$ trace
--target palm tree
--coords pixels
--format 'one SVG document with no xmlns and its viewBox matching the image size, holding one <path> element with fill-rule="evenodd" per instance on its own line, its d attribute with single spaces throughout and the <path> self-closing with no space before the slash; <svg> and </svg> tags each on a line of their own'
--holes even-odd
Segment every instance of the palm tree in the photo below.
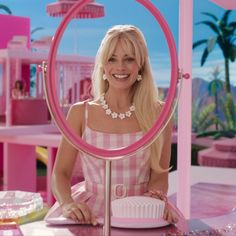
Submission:
<svg viewBox="0 0 236 236">
<path fill-rule="evenodd" d="M 206 106 L 202 109 L 200 111 L 199 106 L 200 101 L 198 98 L 197 100 L 193 102 L 192 111 L 192 131 L 197 133 L 205 131 L 213 125 L 216 124 L 217 120 L 216 117 L 213 116 L 213 112 L 215 109 L 215 104 L 213 103 L 211 103 Z"/>
<path fill-rule="evenodd" d="M 209 96 L 213 96 L 215 101 L 215 115 L 218 119 L 219 116 L 219 112 L 218 97 L 219 92 L 221 91 L 223 87 L 223 83 L 220 79 L 220 74 L 221 72 L 219 66 L 217 65 L 213 70 L 211 74 L 212 74 L 211 80 L 208 86 L 208 92 Z M 216 122 L 216 130 L 218 130 L 218 122 Z"/>
<path fill-rule="evenodd" d="M 1 4 L 0 5 L 0 10 L 3 10 L 10 15 L 12 14 L 11 10 L 5 5 Z"/>
<path fill-rule="evenodd" d="M 221 98 L 222 106 L 222 110 L 224 114 L 225 120 L 224 125 L 222 125 L 222 128 L 225 130 L 234 130 L 236 136 L 236 105 L 233 99 L 233 98 L 232 94 L 226 94 L 226 96 L 225 98 Z"/>
<path fill-rule="evenodd" d="M 225 98 L 221 98 L 222 105 L 222 109 L 225 119 L 223 122 L 216 117 L 217 121 L 221 128 L 220 130 L 216 130 L 212 131 L 205 130 L 197 134 L 197 137 L 203 137 L 212 136 L 214 140 L 215 139 L 218 139 L 222 137 L 232 138 L 236 137 L 236 106 L 233 100 L 232 94 L 228 93 Z"/>
<path fill-rule="evenodd" d="M 210 13 L 205 12 L 201 13 L 212 18 L 212 21 L 203 21 L 196 23 L 199 24 L 203 24 L 209 26 L 210 28 L 216 35 L 207 39 L 203 39 L 198 41 L 193 44 L 193 49 L 200 45 L 205 44 L 206 46 L 203 52 L 201 60 L 201 66 L 203 66 L 209 54 L 214 48 L 217 43 L 218 45 L 222 51 L 224 57 L 226 90 L 229 94 L 231 91 L 230 81 L 229 68 L 229 61 L 234 62 L 236 57 L 236 46 L 234 43 L 236 39 L 235 28 L 236 30 L 236 22 L 234 21 L 229 23 L 228 20 L 231 10 L 226 10 L 221 19 L 219 19 L 214 15 Z"/>
<path fill-rule="evenodd" d="M 36 33 L 36 32 L 44 29 L 43 27 L 37 27 L 31 30 L 31 42 L 35 40 L 34 39 L 33 40 L 32 35 Z"/>
</svg>

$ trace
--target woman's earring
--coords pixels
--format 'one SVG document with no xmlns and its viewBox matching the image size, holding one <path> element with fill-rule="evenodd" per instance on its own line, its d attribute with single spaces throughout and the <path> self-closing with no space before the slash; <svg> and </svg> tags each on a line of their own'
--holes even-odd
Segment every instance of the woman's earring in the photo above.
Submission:
<svg viewBox="0 0 236 236">
<path fill-rule="evenodd" d="M 103 74 L 103 79 L 104 81 L 108 79 L 107 78 L 106 74 Z"/>
<path fill-rule="evenodd" d="M 142 75 L 140 74 L 138 74 L 137 81 L 141 81 L 142 79 Z"/>
</svg>

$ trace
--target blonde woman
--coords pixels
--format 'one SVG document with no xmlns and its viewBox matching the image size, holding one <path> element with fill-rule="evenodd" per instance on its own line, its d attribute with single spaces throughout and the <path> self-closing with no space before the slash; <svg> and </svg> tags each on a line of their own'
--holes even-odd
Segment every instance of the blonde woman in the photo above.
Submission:
<svg viewBox="0 0 236 236">
<path fill-rule="evenodd" d="M 117 25 L 108 30 L 101 44 L 96 56 L 95 65 L 92 77 L 94 100 L 74 104 L 69 111 L 67 119 L 71 128 L 87 142 L 100 148 L 111 149 L 125 147 L 140 139 L 145 132 L 150 129 L 160 113 L 163 105 L 158 99 L 157 89 L 152 76 L 146 42 L 142 33 L 137 27 L 130 25 Z M 57 202 L 50 210 L 45 219 L 62 215 L 80 223 L 86 223 L 97 224 L 96 218 L 102 216 L 104 211 L 104 177 L 105 161 L 97 159 L 87 154 L 79 152 L 84 177 L 85 181 L 76 185 L 71 188 L 70 183 L 78 152 L 74 147 L 63 138 L 59 147 L 52 177 L 52 189 Z M 156 196 L 156 192 L 162 191 L 166 195 L 168 188 L 168 174 L 171 151 L 171 138 L 172 126 L 170 122 L 159 137 L 150 147 L 122 160 L 112 161 L 112 175 L 111 179 L 112 199 L 134 195 L 145 195 Z M 165 210 L 164 219 L 171 223 L 176 223 L 178 219 L 176 214 L 167 206 Z"/>
</svg>

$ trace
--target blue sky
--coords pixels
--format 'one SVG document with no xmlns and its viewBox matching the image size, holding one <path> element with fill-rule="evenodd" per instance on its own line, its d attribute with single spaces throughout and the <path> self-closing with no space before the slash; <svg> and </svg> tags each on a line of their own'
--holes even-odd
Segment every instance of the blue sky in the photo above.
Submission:
<svg viewBox="0 0 236 236">
<path fill-rule="evenodd" d="M 109 27 L 115 24 L 133 24 L 139 27 L 143 32 L 146 38 L 148 46 L 154 74 L 159 85 L 168 85 L 170 76 L 169 69 L 170 59 L 165 38 L 157 22 L 144 7 L 134 0 L 96 0 L 105 6 L 105 17 L 100 19 L 74 20 L 70 23 L 62 38 L 59 49 L 60 53 L 67 53 L 94 56 L 101 40 L 104 34 Z M 32 37 L 37 39 L 41 37 L 55 34 L 57 28 L 63 18 L 54 18 L 47 15 L 46 10 L 46 5 L 53 2 L 49 0 L 40 0 L 36 1 L 26 0 L 4 0 L 0 3 L 7 5 L 12 11 L 14 15 L 29 17 L 31 20 L 31 29 L 38 27 L 44 27 L 44 29 L 35 33 Z M 224 64 L 221 51 L 216 47 L 203 67 L 200 67 L 200 60 L 203 48 L 199 48 L 193 52 L 193 77 L 201 77 L 206 79 L 210 79 L 210 73 L 217 64 L 222 70 L 223 77 Z M 178 0 L 152 0 L 152 2 L 159 10 L 166 20 L 171 30 L 178 49 Z M 220 18 L 225 10 L 207 0 L 194 0 L 194 10 L 193 23 L 207 19 L 207 17 L 202 15 L 201 12 L 210 12 Z M 193 41 L 213 36 L 213 34 L 206 26 L 200 25 L 194 25 L 193 30 Z M 231 82 L 236 85 L 236 63 L 231 63 Z M 236 20 L 236 11 L 230 15 L 230 21 Z"/>
</svg>

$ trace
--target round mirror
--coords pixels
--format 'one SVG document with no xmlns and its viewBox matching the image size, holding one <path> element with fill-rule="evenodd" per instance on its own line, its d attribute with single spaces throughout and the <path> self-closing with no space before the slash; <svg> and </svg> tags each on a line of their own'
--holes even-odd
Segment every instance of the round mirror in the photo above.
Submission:
<svg viewBox="0 0 236 236">
<path fill-rule="evenodd" d="M 57 50 L 64 32 L 68 24 L 85 5 L 92 1 L 88 0 L 81 0 L 73 5 L 64 17 L 57 30 L 53 39 L 49 53 L 47 71 L 47 77 L 45 82 L 47 103 L 52 116 L 59 129 L 63 134 L 77 149 L 101 159 L 105 157 L 109 160 L 120 158 L 134 153 L 141 149 L 143 149 L 149 145 L 157 136 L 169 120 L 172 110 L 172 105 L 176 95 L 176 89 L 178 81 L 178 63 L 175 43 L 171 32 L 164 18 L 154 5 L 150 1 L 142 0 L 137 1 L 150 12 L 159 24 L 167 41 L 169 53 L 171 61 L 171 76 L 170 85 L 164 106 L 159 117 L 151 128 L 137 141 L 129 146 L 123 148 L 108 150 L 99 148 L 91 145 L 82 140 L 76 133 L 71 130 L 66 121 L 63 113 L 58 104 L 58 98 L 56 89 L 55 70 L 56 70 L 55 65 Z"/>
</svg>

